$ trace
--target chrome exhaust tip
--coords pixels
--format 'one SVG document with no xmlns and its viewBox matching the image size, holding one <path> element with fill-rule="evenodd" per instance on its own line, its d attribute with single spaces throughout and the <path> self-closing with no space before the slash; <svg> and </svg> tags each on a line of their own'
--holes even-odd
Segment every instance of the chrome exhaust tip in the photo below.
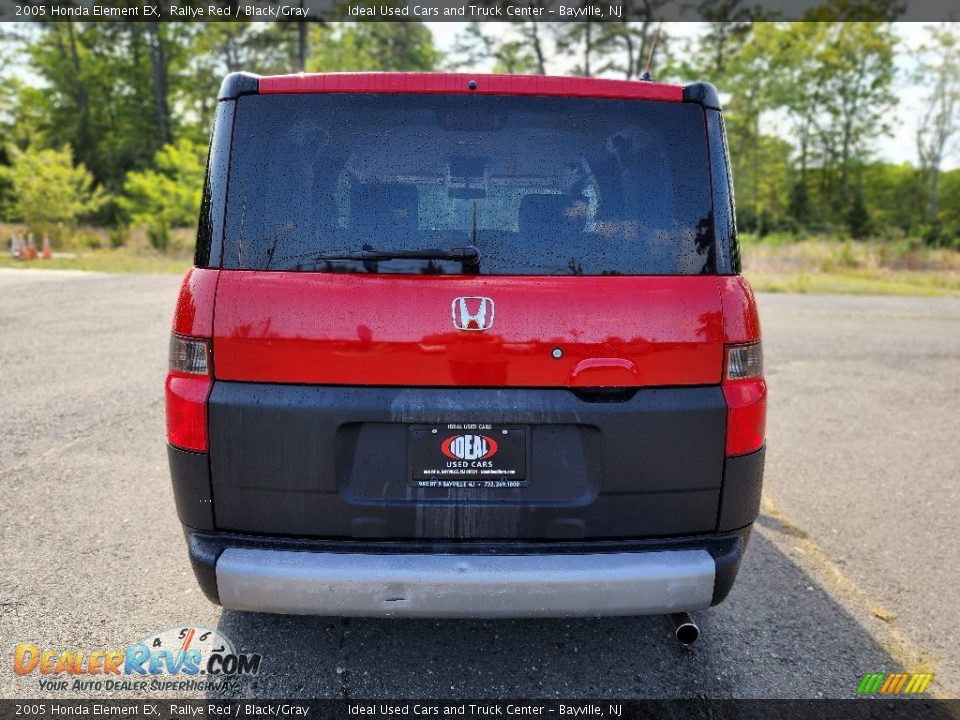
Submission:
<svg viewBox="0 0 960 720">
<path fill-rule="evenodd" d="M 699 628 L 689 613 L 683 612 L 669 614 L 666 616 L 674 632 L 677 641 L 684 646 L 689 646 L 695 643 L 700 636 L 700 632 Z"/>
</svg>

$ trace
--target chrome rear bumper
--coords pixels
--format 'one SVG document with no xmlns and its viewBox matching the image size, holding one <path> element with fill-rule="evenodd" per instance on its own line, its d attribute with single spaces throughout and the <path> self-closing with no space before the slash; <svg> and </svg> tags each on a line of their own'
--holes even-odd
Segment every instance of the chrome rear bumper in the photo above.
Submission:
<svg viewBox="0 0 960 720">
<path fill-rule="evenodd" d="M 604 616 L 661 614 L 702 609 L 711 605 L 716 571 L 714 558 L 704 549 L 633 552 L 503 555 L 338 553 L 227 547 L 216 561 L 216 581 L 220 602 L 225 608 L 262 612 L 346 616 L 461 618 Z"/>
</svg>

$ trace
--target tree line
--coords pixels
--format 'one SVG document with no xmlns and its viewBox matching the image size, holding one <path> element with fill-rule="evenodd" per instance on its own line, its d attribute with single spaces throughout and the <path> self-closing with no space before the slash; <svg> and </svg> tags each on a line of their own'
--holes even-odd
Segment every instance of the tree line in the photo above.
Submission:
<svg viewBox="0 0 960 720">
<path fill-rule="evenodd" d="M 305 71 L 438 71 L 492 67 L 494 72 L 547 74 L 559 72 L 640 80 L 648 73 L 662 81 L 708 80 L 720 88 L 736 186 L 739 227 L 750 232 L 920 238 L 928 244 L 960 248 L 960 170 L 943 170 L 956 158 L 960 102 L 960 35 L 951 23 L 930 26 L 919 51 L 903 46 L 890 22 L 844 22 L 838 9 L 819 8 L 807 22 L 756 21 L 737 0 L 711 3 L 708 19 L 693 36 L 675 36 L 655 17 L 662 0 L 627 1 L 621 22 L 469 24 L 446 54 L 439 52 L 428 28 L 420 23 L 125 23 L 50 23 L 4 26 L 0 41 L 0 217 L 26 222 L 36 232 L 69 233 L 79 218 L 120 228 L 142 224 L 156 248 L 165 249 L 171 228 L 196 224 L 208 137 L 220 80 L 225 73 L 244 69 L 263 74 Z M 916 164 L 892 164 L 876 157 L 875 143 L 911 114 L 917 119 Z M 898 88 L 909 82 L 924 90 L 920 107 L 905 107 L 898 99 Z M 911 52 L 911 76 L 900 75 L 898 56 Z"/>
</svg>

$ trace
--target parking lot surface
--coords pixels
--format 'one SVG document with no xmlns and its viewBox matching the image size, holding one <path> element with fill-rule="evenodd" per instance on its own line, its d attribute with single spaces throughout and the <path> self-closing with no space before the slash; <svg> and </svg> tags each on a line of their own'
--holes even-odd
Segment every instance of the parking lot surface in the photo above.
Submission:
<svg viewBox="0 0 960 720">
<path fill-rule="evenodd" d="M 617 697 L 851 697 L 865 672 L 934 671 L 929 692 L 951 697 L 960 695 L 959 651 L 951 639 L 960 625 L 960 547 L 960 301 L 944 299 L 767 295 L 759 297 L 770 392 L 765 508 L 758 522 L 737 583 L 726 603 L 698 615 L 703 637 L 691 650 L 677 646 L 661 617 L 509 621 L 420 621 L 286 617 L 222 611 L 201 596 L 189 567 L 166 468 L 162 391 L 170 320 L 179 277 L 0 270 L 0 483 L 5 491 L 0 511 L 4 548 L 0 572 L 0 697 L 63 697 L 107 694 L 40 689 L 37 672 L 20 678 L 12 672 L 14 646 L 26 642 L 63 651 L 121 648 L 164 629 L 187 624 L 220 630 L 241 650 L 263 654 L 261 673 L 226 693 L 270 697 Z"/>
</svg>

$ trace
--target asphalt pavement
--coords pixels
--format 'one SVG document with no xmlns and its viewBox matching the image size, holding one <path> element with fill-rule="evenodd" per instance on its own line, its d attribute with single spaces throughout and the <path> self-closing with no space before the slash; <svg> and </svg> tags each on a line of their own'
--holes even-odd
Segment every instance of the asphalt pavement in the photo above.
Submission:
<svg viewBox="0 0 960 720">
<path fill-rule="evenodd" d="M 61 651 L 121 648 L 165 628 L 189 625 L 218 629 L 241 650 L 263 654 L 261 672 L 236 691 L 246 696 L 461 698 L 465 697 L 705 697 L 782 698 L 852 697 L 865 672 L 933 671 L 929 692 L 960 697 L 959 651 L 952 640 L 960 626 L 960 547 L 960 301 L 947 299 L 764 295 L 760 299 L 770 397 L 765 501 L 736 585 L 726 603 L 697 615 L 703 635 L 692 649 L 678 647 L 661 617 L 509 621 L 427 621 L 285 617 L 224 611 L 206 601 L 194 582 L 174 508 L 166 464 L 162 391 L 169 327 L 179 277 L 0 270 L 0 524 L 0 697 L 84 697 L 92 693 L 40 689 L 37 672 L 21 677 L 12 672 L 14 645 L 27 642 Z"/>
</svg>

